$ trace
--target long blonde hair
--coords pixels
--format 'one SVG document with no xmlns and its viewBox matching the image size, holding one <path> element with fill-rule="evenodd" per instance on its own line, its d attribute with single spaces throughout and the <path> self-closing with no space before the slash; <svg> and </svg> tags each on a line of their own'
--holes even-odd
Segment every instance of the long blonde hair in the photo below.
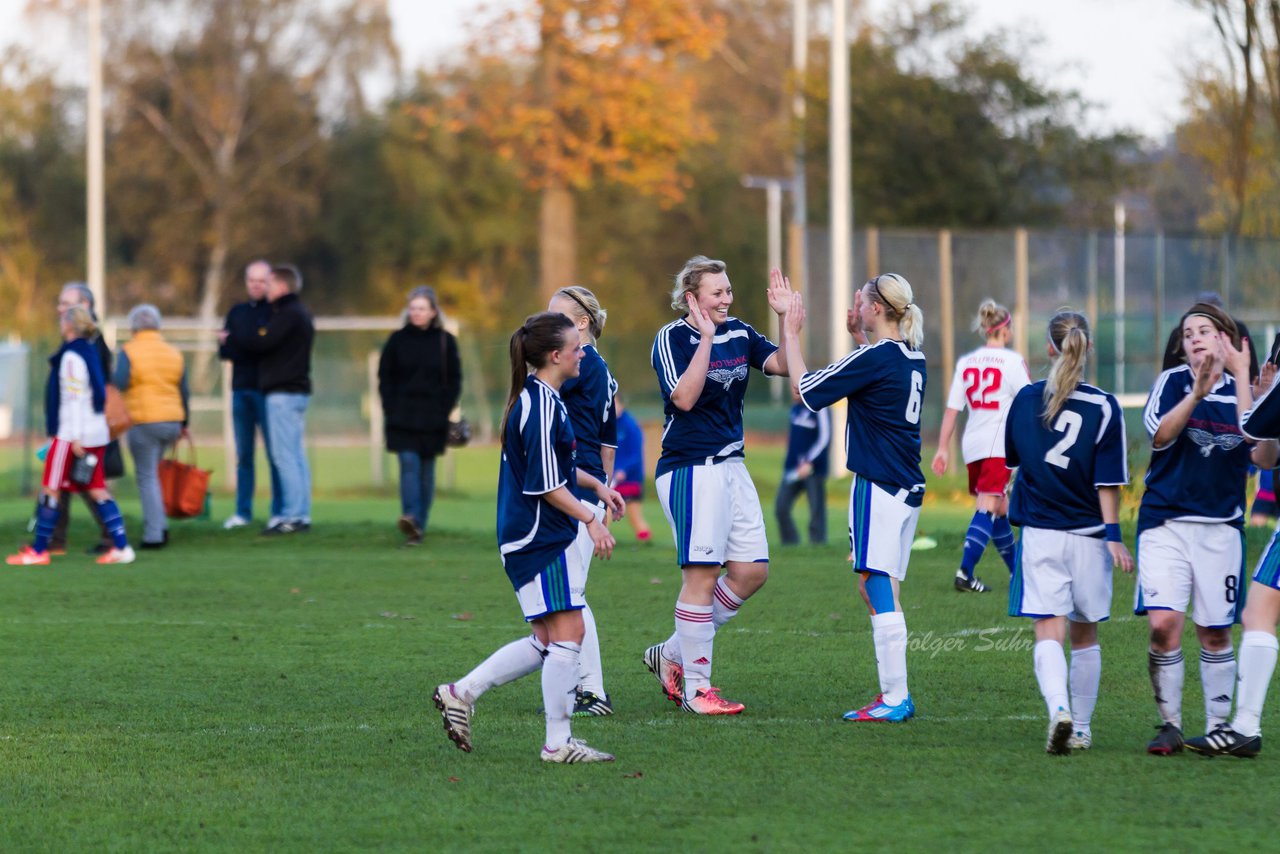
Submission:
<svg viewBox="0 0 1280 854">
<path fill-rule="evenodd" d="M 996 331 L 1009 323 L 1011 316 L 1010 311 L 1003 305 L 992 299 L 986 299 L 980 304 L 972 329 L 985 337 L 989 337 Z"/>
<path fill-rule="evenodd" d="M 586 343 L 595 343 L 603 333 L 608 314 L 607 310 L 601 307 L 597 297 L 586 287 L 575 285 L 561 288 L 555 292 L 554 297 L 564 297 L 572 304 L 570 308 L 570 316 L 575 322 L 585 316 L 588 320 L 587 332 L 592 341 Z"/>
<path fill-rule="evenodd" d="M 870 296 L 885 307 L 887 317 L 897 323 L 904 342 L 913 350 L 919 350 L 923 342 L 923 315 L 919 307 L 913 303 L 914 297 L 911 285 L 903 276 L 893 273 L 885 273 L 872 279 L 867 283 L 870 287 Z"/>
<path fill-rule="evenodd" d="M 1052 427 L 1052 423 L 1069 397 L 1081 384 L 1091 337 L 1088 320 L 1084 315 L 1074 311 L 1062 310 L 1053 316 L 1048 325 L 1048 338 L 1055 351 L 1053 362 L 1045 387 L 1043 420 L 1046 425 Z"/>
</svg>

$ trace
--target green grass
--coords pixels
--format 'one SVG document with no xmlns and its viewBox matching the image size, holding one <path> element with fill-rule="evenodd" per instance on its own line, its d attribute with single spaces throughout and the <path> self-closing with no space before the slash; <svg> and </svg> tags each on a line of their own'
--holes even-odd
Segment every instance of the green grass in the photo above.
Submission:
<svg viewBox="0 0 1280 854">
<path fill-rule="evenodd" d="M 593 566 L 589 595 L 602 633 L 607 684 L 618 711 L 614 717 L 575 722 L 575 733 L 620 757 L 614 765 L 549 768 L 536 758 L 542 735 L 540 682 L 533 676 L 486 694 L 474 722 L 475 752 L 463 755 L 445 737 L 428 696 L 436 683 L 458 678 L 498 646 L 525 633 L 492 540 L 494 449 L 471 448 L 458 459 L 458 488 L 438 497 L 427 546 L 397 550 L 396 503 L 389 493 L 317 500 L 313 533 L 277 541 L 217 529 L 231 502 L 219 494 L 213 520 L 173 523 L 171 547 L 123 568 L 97 568 L 82 554 L 61 558 L 52 569 L 5 569 L 0 591 L 0 850 L 516 850 L 713 848 L 782 851 L 881 849 L 987 850 L 1038 847 L 1182 850 L 1262 847 L 1272 812 L 1266 800 L 1280 752 L 1271 746 L 1256 762 L 1148 757 L 1142 752 L 1156 719 L 1146 675 L 1144 624 L 1128 615 L 1133 581 L 1117 580 L 1112 622 L 1103 627 L 1104 673 L 1092 751 L 1060 760 L 1043 755 L 1044 709 L 1031 671 L 1030 623 L 1005 617 L 1004 568 L 989 554 L 979 571 L 999 592 L 983 596 L 954 594 L 950 582 L 970 510 L 931 499 L 921 524 L 941 546 L 914 556 L 903 594 L 912 643 L 908 666 L 919 717 L 905 725 L 850 725 L 838 716 L 877 693 L 870 627 L 841 551 L 846 483 L 832 484 L 831 547 L 775 550 L 770 583 L 717 638 L 716 683 L 749 708 L 740 718 L 702 720 L 667 703 L 639 660 L 644 648 L 669 634 L 679 575 L 657 502 L 645 505 L 659 543 L 641 548 L 625 528 L 614 561 Z M 1190 652 L 1184 706 L 1188 730 L 1199 731 L 1203 715 L 1195 653 Z M 780 451 L 762 448 L 752 458 L 761 494 L 771 507 Z M 27 500 L 0 500 L 11 544 L 22 540 Z M 350 459 L 324 453 L 318 479 L 337 489 Z M 1274 697 L 1263 729 L 1280 732 Z M 79 505 L 75 538 L 90 538 Z M 1251 561 L 1266 539 L 1251 532 Z M 136 501 L 122 500 L 136 531 Z"/>
</svg>

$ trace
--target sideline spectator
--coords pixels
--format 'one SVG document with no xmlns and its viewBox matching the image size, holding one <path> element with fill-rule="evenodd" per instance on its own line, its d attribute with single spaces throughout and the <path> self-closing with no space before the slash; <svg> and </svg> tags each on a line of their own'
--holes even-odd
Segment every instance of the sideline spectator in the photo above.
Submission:
<svg viewBox="0 0 1280 854">
<path fill-rule="evenodd" d="M 796 545 L 800 543 L 800 537 L 792 516 L 792 508 L 801 491 L 806 492 L 810 515 L 808 532 L 811 545 L 826 544 L 826 480 L 829 468 L 830 416 L 827 410 L 811 411 L 800 400 L 799 394 L 793 391 L 793 405 L 790 412 L 788 441 L 783 476 L 775 503 L 775 510 L 783 545 Z"/>
<path fill-rule="evenodd" d="M 133 425 L 126 434 L 135 469 L 135 475 L 143 516 L 142 549 L 160 549 L 168 544 L 167 520 L 158 474 L 159 464 L 166 450 L 182 436 L 186 436 L 189 413 L 189 396 L 185 366 L 181 353 L 160 335 L 161 315 L 155 305 L 141 304 L 131 309 L 128 319 L 132 337 L 121 348 L 114 375 L 114 384 L 122 391 Z"/>
<path fill-rule="evenodd" d="M 229 341 L 219 347 L 219 357 L 232 363 L 232 417 L 237 458 L 235 511 L 224 523 L 223 528 L 229 530 L 249 525 L 253 517 L 252 507 L 256 484 L 255 469 L 255 430 L 261 431 L 271 476 L 271 501 L 268 528 L 278 523 L 281 509 L 281 490 L 278 472 L 270 453 L 265 398 L 259 386 L 258 368 L 259 356 Z M 231 337 L 242 339 L 255 335 L 258 329 L 266 326 L 271 316 L 271 304 L 266 300 L 271 266 L 266 260 L 255 260 L 245 268 L 245 285 L 249 299 L 232 307 L 225 318 L 224 329 L 233 333 Z"/>
<path fill-rule="evenodd" d="M 386 448 L 398 456 L 400 475 L 401 516 L 397 526 L 406 537 L 405 546 L 420 546 L 427 526 L 434 495 L 436 458 L 445 451 L 450 412 L 457 404 L 461 390 L 461 368 L 456 338 L 443 328 L 443 321 L 434 288 L 424 286 L 414 288 L 408 295 L 404 326 L 390 335 L 382 350 L 378 372 L 380 398 L 384 414 Z"/>
<path fill-rule="evenodd" d="M 279 474 L 281 489 L 281 519 L 261 532 L 268 537 L 309 531 L 311 522 L 311 476 L 305 450 L 305 419 L 312 388 L 310 373 L 314 328 L 312 316 L 298 296 L 303 284 L 302 274 L 292 265 L 272 266 L 267 293 L 272 310 L 269 321 L 252 334 L 224 329 L 219 336 L 220 343 L 229 343 L 244 351 L 258 354 L 259 387 L 265 395 L 268 449 Z"/>
<path fill-rule="evenodd" d="M 614 487 L 626 501 L 626 518 L 632 527 L 638 541 L 645 543 L 651 542 L 651 530 L 645 518 L 642 505 L 646 475 L 644 460 L 644 438 L 642 428 L 631 414 L 625 410 L 622 393 L 618 391 L 613 395 L 617 416 L 617 438 L 618 444 L 614 468 Z"/>
</svg>

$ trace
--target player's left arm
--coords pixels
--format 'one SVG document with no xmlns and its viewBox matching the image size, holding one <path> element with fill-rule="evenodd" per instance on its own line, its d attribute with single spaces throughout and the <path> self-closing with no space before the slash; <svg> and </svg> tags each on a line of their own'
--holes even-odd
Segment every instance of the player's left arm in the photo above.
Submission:
<svg viewBox="0 0 1280 854">
<path fill-rule="evenodd" d="M 1132 573 L 1134 566 L 1133 559 L 1120 536 L 1119 515 L 1119 487 L 1113 486 L 1098 487 L 1099 504 L 1106 531 L 1106 547 L 1114 567 L 1120 567 L 1125 573 Z"/>
<path fill-rule="evenodd" d="M 779 269 L 775 268 L 770 272 L 770 284 L 767 290 L 767 296 L 770 307 L 779 318 L 780 339 L 778 348 L 763 363 L 762 370 L 767 374 L 775 376 L 789 376 L 789 363 L 786 345 L 788 334 L 786 319 L 793 302 L 793 292 L 788 278 L 783 275 Z"/>
</svg>

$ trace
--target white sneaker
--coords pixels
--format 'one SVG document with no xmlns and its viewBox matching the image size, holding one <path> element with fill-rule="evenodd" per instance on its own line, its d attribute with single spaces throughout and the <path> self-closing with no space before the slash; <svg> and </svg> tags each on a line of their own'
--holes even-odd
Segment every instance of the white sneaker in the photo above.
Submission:
<svg viewBox="0 0 1280 854">
<path fill-rule="evenodd" d="M 287 517 L 277 515 L 273 515 L 269 517 L 265 527 L 267 529 L 275 527 L 283 522 L 288 521 Z"/>
<path fill-rule="evenodd" d="M 134 550 L 131 546 L 126 546 L 122 549 L 118 548 L 113 548 L 99 557 L 95 563 L 104 565 L 111 564 L 130 564 L 136 560 L 136 554 Z"/>
<path fill-rule="evenodd" d="M 1050 720 L 1046 744 L 1046 752 L 1051 755 L 1069 755 L 1071 750 L 1069 742 L 1073 732 L 1073 723 L 1070 712 L 1060 707 Z"/>
<path fill-rule="evenodd" d="M 615 760 L 614 756 L 594 748 L 579 739 L 570 738 L 567 743 L 554 750 L 544 745 L 541 754 L 542 761 L 555 763 L 572 764 L 595 762 L 611 762 Z"/>
<path fill-rule="evenodd" d="M 1073 750 L 1086 750 L 1091 748 L 1092 744 L 1091 732 L 1076 730 L 1071 736 L 1068 742 L 1068 747 Z"/>
<path fill-rule="evenodd" d="M 441 684 L 436 688 L 432 698 L 437 709 L 441 712 L 445 731 L 457 747 L 465 752 L 472 752 L 470 724 L 470 720 L 475 707 L 458 697 L 454 691 L 453 684 Z"/>
<path fill-rule="evenodd" d="M 231 530 L 247 526 L 251 523 L 249 520 L 238 514 L 232 514 L 223 524 L 223 530 Z"/>
</svg>

